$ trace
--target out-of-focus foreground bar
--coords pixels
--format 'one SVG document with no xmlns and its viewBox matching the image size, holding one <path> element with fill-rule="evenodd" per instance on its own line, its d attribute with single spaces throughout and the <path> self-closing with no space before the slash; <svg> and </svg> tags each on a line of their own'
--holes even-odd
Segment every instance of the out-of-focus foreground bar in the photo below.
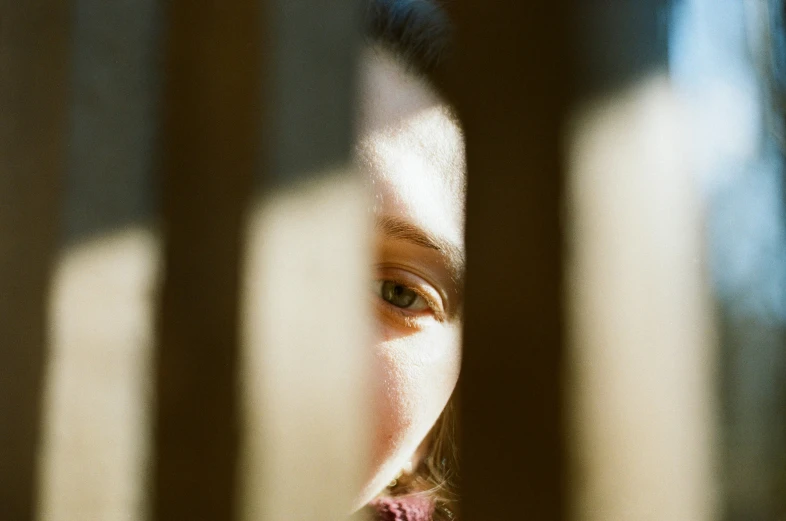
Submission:
<svg viewBox="0 0 786 521">
<path fill-rule="evenodd" d="M 563 256 L 561 222 L 563 163 L 560 131 L 566 111 L 568 9 L 557 3 L 508 1 L 488 2 L 461 0 L 449 5 L 458 27 L 457 69 L 446 78 L 445 91 L 456 101 L 465 130 L 468 168 L 466 318 L 461 382 L 462 518 L 468 521 L 527 518 L 550 521 L 565 520 L 565 464 L 562 413 L 562 366 L 564 350 L 562 291 Z"/>
<path fill-rule="evenodd" d="M 689 158 L 696 148 L 668 73 L 667 31 L 670 3 L 663 0 L 644 0 L 633 2 L 586 2 L 576 12 L 577 57 L 580 65 L 577 84 L 581 87 L 567 131 L 569 168 L 565 203 L 570 256 L 567 265 L 569 352 L 567 367 L 572 486 L 572 518 L 577 521 L 660 520 L 715 520 L 714 499 L 715 363 L 703 262 L 702 207 Z"/>
<path fill-rule="evenodd" d="M 0 6 L 0 153 L 0 508 L 3 518 L 12 521 L 28 521 L 34 519 L 37 496 L 36 486 L 37 450 L 39 446 L 41 395 L 47 348 L 47 296 L 56 237 L 61 179 L 64 171 L 69 77 L 69 52 L 70 2 L 63 0 L 31 0 L 23 2 L 3 2 Z"/>
<path fill-rule="evenodd" d="M 167 23 L 161 146 L 162 160 L 162 200 L 164 255 L 164 276 L 160 308 L 156 360 L 156 401 L 152 511 L 154 520 L 195 519 L 220 521 L 235 519 L 239 433 L 238 402 L 239 307 L 242 224 L 252 184 L 257 148 L 259 73 L 259 3 L 253 0 L 197 1 L 174 0 L 164 15 Z"/>
<path fill-rule="evenodd" d="M 288 0 L 265 1 L 267 25 L 265 54 L 269 80 L 263 86 L 265 110 L 260 191 L 249 219 L 243 306 L 244 472 L 243 521 L 342 519 L 351 511 L 362 477 L 370 438 L 366 375 L 369 367 L 367 285 L 370 275 L 368 204 L 357 170 L 352 167 L 360 34 L 361 1 L 295 2 Z"/>
</svg>

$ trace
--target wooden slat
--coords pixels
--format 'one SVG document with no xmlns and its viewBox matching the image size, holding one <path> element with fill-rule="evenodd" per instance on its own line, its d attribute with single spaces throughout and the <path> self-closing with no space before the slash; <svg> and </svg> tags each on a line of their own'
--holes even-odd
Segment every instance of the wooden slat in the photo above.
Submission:
<svg viewBox="0 0 786 521">
<path fill-rule="evenodd" d="M 458 0 L 450 5 L 458 30 L 457 68 L 444 88 L 456 100 L 466 135 L 468 174 L 467 226 L 467 265 L 464 352 L 461 381 L 462 520 L 517 519 L 558 520 L 565 519 L 565 463 L 562 412 L 562 365 L 564 350 L 562 285 L 563 252 L 560 213 L 563 179 L 560 129 L 565 111 L 566 87 L 566 8 L 557 3 L 517 1 L 485 2 Z"/>
<path fill-rule="evenodd" d="M 266 116 L 264 124 L 266 157 L 261 182 L 263 189 L 248 229 L 249 239 L 244 317 L 244 362 L 245 418 L 243 519 L 300 521 L 344 519 L 356 504 L 370 439 L 366 377 L 368 366 L 367 283 L 370 278 L 368 204 L 360 177 L 352 164 L 357 66 L 360 38 L 359 1 L 311 2 L 272 0 L 266 2 L 269 81 L 264 85 Z"/>
<path fill-rule="evenodd" d="M 716 477 L 714 471 L 715 355 L 711 340 L 710 309 L 703 284 L 702 206 L 688 155 L 698 149 L 669 80 L 667 69 L 668 1 L 643 0 L 623 3 L 587 2 L 579 18 L 581 70 L 578 80 L 582 91 L 568 129 L 569 178 L 566 211 L 571 257 L 566 276 L 569 286 L 569 391 L 573 484 L 573 518 L 579 521 L 627 519 L 714 520 Z"/>
<path fill-rule="evenodd" d="M 32 0 L 23 2 L 4 1 L 0 7 L 0 156 L 0 419 L 0 509 L 3 519 L 24 521 L 34 519 L 37 499 L 36 482 L 37 452 L 39 444 L 41 394 L 47 347 L 47 296 L 56 237 L 61 175 L 64 169 L 67 118 L 70 2 L 63 0 Z"/>
<path fill-rule="evenodd" d="M 155 114 L 159 97 L 161 1 L 107 2 L 103 0 L 74 0 L 68 158 L 61 226 L 61 243 L 52 285 L 50 358 L 46 380 L 39 521 L 78 521 L 82 519 L 125 521 L 138 518 L 147 508 L 144 485 L 150 448 L 149 430 L 153 307 L 156 297 L 158 242 L 151 222 L 156 193 L 153 189 Z"/>
<path fill-rule="evenodd" d="M 164 272 L 157 352 L 154 475 L 152 506 L 154 520 L 230 520 L 235 518 L 238 435 L 237 381 L 239 285 L 241 249 L 241 224 L 251 187 L 256 156 L 260 59 L 257 3 L 252 0 L 176 0 L 168 4 L 168 21 L 162 145 L 163 163 Z"/>
<path fill-rule="evenodd" d="M 654 73 L 650 78 L 583 107 L 572 127 L 569 211 L 571 258 L 569 273 L 571 342 L 570 390 L 573 461 L 575 472 L 575 520 L 580 521 L 635 519 L 714 520 L 714 365 L 709 307 L 704 289 L 699 199 L 685 157 L 685 137 L 675 96 L 665 75 Z"/>
</svg>

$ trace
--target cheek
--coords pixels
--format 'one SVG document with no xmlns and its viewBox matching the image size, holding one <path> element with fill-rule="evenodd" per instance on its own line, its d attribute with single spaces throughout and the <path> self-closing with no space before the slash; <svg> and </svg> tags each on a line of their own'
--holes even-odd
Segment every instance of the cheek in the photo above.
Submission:
<svg viewBox="0 0 786 521">
<path fill-rule="evenodd" d="M 409 458 L 434 424 L 455 387 L 460 359 L 458 328 L 440 325 L 405 336 L 394 336 L 382 331 L 380 340 L 375 346 L 375 425 L 374 460 L 376 467 L 388 462 L 403 463 Z"/>
</svg>

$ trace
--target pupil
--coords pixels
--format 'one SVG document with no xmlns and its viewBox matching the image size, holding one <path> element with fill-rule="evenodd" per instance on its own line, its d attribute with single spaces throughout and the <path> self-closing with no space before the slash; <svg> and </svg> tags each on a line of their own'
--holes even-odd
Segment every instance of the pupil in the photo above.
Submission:
<svg viewBox="0 0 786 521">
<path fill-rule="evenodd" d="M 404 308 L 410 307 L 414 303 L 417 298 L 417 293 L 406 287 L 391 281 L 384 281 L 382 289 L 382 293 L 383 299 L 397 307 Z"/>
</svg>

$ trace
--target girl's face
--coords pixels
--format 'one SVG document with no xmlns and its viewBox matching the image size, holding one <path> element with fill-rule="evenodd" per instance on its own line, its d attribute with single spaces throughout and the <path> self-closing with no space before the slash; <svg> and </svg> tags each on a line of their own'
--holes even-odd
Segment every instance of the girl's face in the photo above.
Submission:
<svg viewBox="0 0 786 521">
<path fill-rule="evenodd" d="M 459 369 L 464 247 L 463 236 L 465 170 L 463 138 L 447 107 L 427 86 L 382 51 L 370 50 L 364 62 L 360 127 L 359 159 L 374 196 L 376 254 L 372 289 L 376 334 L 373 350 L 375 363 L 375 407 L 376 421 L 371 470 L 359 501 L 362 505 L 380 492 L 415 456 L 416 451 L 439 416 L 455 387 Z"/>
</svg>

